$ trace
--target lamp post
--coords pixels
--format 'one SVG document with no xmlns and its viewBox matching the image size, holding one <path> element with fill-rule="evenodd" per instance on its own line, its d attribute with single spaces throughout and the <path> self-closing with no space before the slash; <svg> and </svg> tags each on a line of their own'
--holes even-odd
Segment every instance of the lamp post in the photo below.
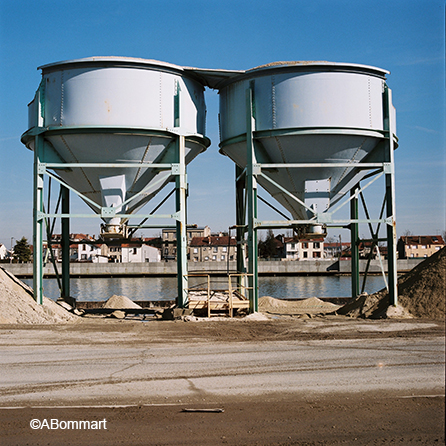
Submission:
<svg viewBox="0 0 446 446">
<path fill-rule="evenodd" d="M 10 257 L 10 263 L 12 263 L 13 256 L 12 252 L 13 254 L 13 243 L 14 237 L 11 237 L 11 242 Z"/>
<path fill-rule="evenodd" d="M 339 253 L 339 259 L 341 259 L 342 253 L 342 248 L 341 233 L 339 236 L 339 242 L 340 246 Z"/>
</svg>

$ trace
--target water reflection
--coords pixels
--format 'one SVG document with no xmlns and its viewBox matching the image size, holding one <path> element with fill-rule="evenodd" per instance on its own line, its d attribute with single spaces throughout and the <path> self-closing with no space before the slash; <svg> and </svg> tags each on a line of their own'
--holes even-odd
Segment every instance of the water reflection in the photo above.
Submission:
<svg viewBox="0 0 446 446">
<path fill-rule="evenodd" d="M 127 277 L 123 278 L 74 278 L 70 279 L 71 296 L 81 301 L 105 301 L 114 294 L 126 296 L 133 300 L 175 300 L 177 295 L 177 279 L 173 277 Z M 351 281 L 349 276 L 277 276 L 275 277 L 259 277 L 259 296 L 267 295 L 278 298 L 340 297 L 350 297 Z M 56 279 L 44 279 L 43 283 L 45 296 L 54 299 L 58 299 L 59 293 Z M 368 294 L 378 291 L 384 287 L 382 276 L 368 276 L 365 290 Z M 191 277 L 189 282 L 191 287 L 198 284 L 206 285 L 206 279 L 202 277 Z M 227 279 L 221 278 L 216 278 L 213 287 L 227 289 Z M 22 279 L 26 283 L 32 287 L 32 279 Z"/>
<path fill-rule="evenodd" d="M 351 278 L 348 276 L 294 276 L 292 277 L 287 276 L 283 277 L 261 277 L 259 281 L 259 296 L 267 295 L 279 298 L 298 298 L 321 297 L 349 297 L 351 294 Z M 367 276 L 365 291 L 370 294 L 380 290 L 385 286 L 381 276 Z M 363 279 L 361 277 L 361 286 Z"/>
</svg>

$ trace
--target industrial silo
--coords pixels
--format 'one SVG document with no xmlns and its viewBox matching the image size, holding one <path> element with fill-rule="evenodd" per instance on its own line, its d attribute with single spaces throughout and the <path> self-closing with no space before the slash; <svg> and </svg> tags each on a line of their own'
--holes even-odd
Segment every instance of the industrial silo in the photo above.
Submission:
<svg viewBox="0 0 446 446">
<path fill-rule="evenodd" d="M 255 279 L 250 286 L 257 292 L 257 230 L 264 228 L 290 227 L 303 237 L 323 236 L 327 226 L 349 226 L 352 231 L 352 294 L 359 295 L 359 259 L 357 253 L 359 219 L 357 206 L 361 180 L 376 175 L 385 175 L 387 214 L 372 221 L 386 223 L 388 230 L 388 242 L 392 247 L 396 241 L 393 182 L 393 150 L 396 145 L 394 109 L 391 102 L 391 94 L 385 82 L 386 70 L 364 65 L 324 62 L 276 62 L 223 78 L 218 85 L 220 97 L 220 152 L 232 159 L 237 165 L 238 229 L 240 239 L 246 230 L 249 249 L 247 272 Z M 257 214 L 257 182 L 290 213 L 289 221 L 260 221 Z M 351 215 L 348 221 L 336 221 L 334 205 L 350 192 Z M 393 300 L 396 304 L 396 260 L 389 246 L 389 280 L 394 285 Z M 255 312 L 257 304 L 255 296 L 252 308 Z"/>
<path fill-rule="evenodd" d="M 22 142 L 35 153 L 34 175 L 35 179 L 34 214 L 34 247 L 38 250 L 42 243 L 42 230 L 45 217 L 43 202 L 43 181 L 45 174 L 60 183 L 65 191 L 70 190 L 80 196 L 103 221 L 102 238 L 126 237 L 128 219 L 133 215 L 154 219 L 156 215 L 137 214 L 139 210 L 169 182 L 176 182 L 177 208 L 171 215 L 179 232 L 177 238 L 184 246 L 180 247 L 178 259 L 179 269 L 179 304 L 183 306 L 186 300 L 184 294 L 186 270 L 185 225 L 186 165 L 209 146 L 210 142 L 205 136 L 205 119 L 206 111 L 203 92 L 204 86 L 180 66 L 152 60 L 116 57 L 93 57 L 84 59 L 65 61 L 42 66 L 42 81 L 34 99 L 29 105 L 29 129 L 22 137 Z M 34 278 L 39 281 L 33 286 L 40 302 L 42 290 L 41 252 L 36 252 Z M 66 223 L 69 214 L 66 210 L 55 214 Z"/>
</svg>

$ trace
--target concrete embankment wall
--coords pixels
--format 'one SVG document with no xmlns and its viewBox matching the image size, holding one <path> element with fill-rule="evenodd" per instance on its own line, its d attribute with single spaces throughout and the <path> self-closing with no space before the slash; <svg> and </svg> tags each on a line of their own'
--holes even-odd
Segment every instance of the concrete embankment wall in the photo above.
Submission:
<svg viewBox="0 0 446 446">
<path fill-rule="evenodd" d="M 70 263 L 70 274 L 74 277 L 90 276 L 95 277 L 134 276 L 176 276 L 176 262 L 136 263 Z M 259 275 L 300 275 L 349 274 L 351 270 L 350 260 L 335 261 L 330 259 L 322 259 L 311 261 L 259 261 Z M 189 274 L 201 274 L 226 275 L 229 266 L 229 271 L 233 272 L 236 268 L 236 262 L 211 262 L 188 262 Z M 32 264 L 2 264 L 2 267 L 18 277 L 33 277 Z M 410 270 L 422 261 L 422 259 L 408 259 L 406 260 L 398 260 L 398 272 L 402 273 Z M 372 260 L 369 271 L 377 274 L 381 272 L 379 260 Z M 52 264 L 47 264 L 44 273 L 47 278 L 55 275 Z M 364 271 L 366 267 L 366 260 L 360 260 L 360 272 Z M 388 264 L 384 263 L 385 269 Z M 59 274 L 61 269 L 59 264 Z"/>
</svg>

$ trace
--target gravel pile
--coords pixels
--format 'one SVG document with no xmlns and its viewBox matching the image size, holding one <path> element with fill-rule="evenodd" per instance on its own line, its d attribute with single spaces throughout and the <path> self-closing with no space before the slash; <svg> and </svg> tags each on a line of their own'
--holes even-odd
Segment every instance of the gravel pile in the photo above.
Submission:
<svg viewBox="0 0 446 446">
<path fill-rule="evenodd" d="M 319 313 L 330 313 L 338 310 L 340 306 L 314 297 L 306 299 L 295 299 L 291 300 L 279 299 L 268 296 L 264 296 L 259 299 L 259 311 L 274 314 L 303 314 L 308 313 L 312 314 Z"/>
<path fill-rule="evenodd" d="M 44 297 L 42 305 L 38 305 L 32 297 L 32 289 L 23 283 L 7 271 L 0 267 L 0 324 L 40 324 L 71 323 L 80 320 L 77 316 L 69 312 L 52 300 Z"/>
<path fill-rule="evenodd" d="M 104 303 L 103 308 L 120 309 L 137 309 L 135 308 L 141 309 L 142 307 L 134 302 L 126 296 L 114 295 L 111 297 Z"/>
</svg>

